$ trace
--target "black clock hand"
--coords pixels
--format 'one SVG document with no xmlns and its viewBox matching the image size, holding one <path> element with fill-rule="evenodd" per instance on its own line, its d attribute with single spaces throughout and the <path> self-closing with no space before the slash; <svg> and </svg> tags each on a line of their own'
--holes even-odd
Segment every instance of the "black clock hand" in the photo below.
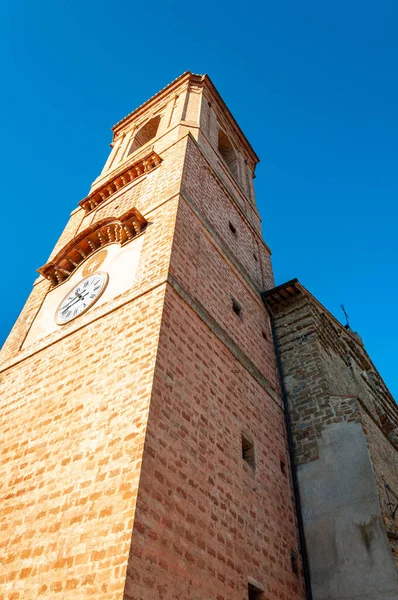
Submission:
<svg viewBox="0 0 398 600">
<path fill-rule="evenodd" d="M 88 295 L 88 291 L 84 296 L 82 295 L 77 295 L 77 297 L 72 300 L 62 311 L 62 315 L 63 314 L 69 310 L 71 306 L 73 306 L 78 300 L 82 300 L 83 299 Z"/>
</svg>

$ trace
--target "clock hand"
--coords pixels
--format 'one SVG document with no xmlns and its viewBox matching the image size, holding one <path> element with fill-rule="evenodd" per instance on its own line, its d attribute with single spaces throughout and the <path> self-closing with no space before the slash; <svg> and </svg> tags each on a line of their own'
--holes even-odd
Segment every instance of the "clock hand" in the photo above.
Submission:
<svg viewBox="0 0 398 600">
<path fill-rule="evenodd" d="M 82 300 L 88 295 L 88 293 L 83 296 L 84 295 L 79 295 L 75 298 L 67 305 L 66 305 L 62 311 L 62 313 L 65 313 L 70 307 L 74 305 L 77 301 Z"/>
</svg>

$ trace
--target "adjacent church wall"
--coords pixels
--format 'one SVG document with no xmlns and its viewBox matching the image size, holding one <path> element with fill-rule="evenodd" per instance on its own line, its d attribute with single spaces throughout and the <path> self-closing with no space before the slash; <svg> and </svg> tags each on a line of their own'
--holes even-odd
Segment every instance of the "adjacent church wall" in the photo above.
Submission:
<svg viewBox="0 0 398 600">
<path fill-rule="evenodd" d="M 398 517 L 398 408 L 383 381 L 368 356 L 362 344 L 345 331 L 313 303 L 312 309 L 317 325 L 317 334 L 320 344 L 322 361 L 332 394 L 350 395 L 358 398 L 363 429 L 365 434 L 376 479 L 383 520 L 389 535 L 391 546 L 397 560 Z M 397 510 L 393 516 L 395 506 Z"/>
<path fill-rule="evenodd" d="M 391 546 L 385 530 L 386 514 L 380 494 L 381 472 L 395 487 L 396 477 L 397 453 L 379 415 L 394 415 L 393 407 L 381 380 L 377 389 L 382 390 L 375 395 L 362 372 L 371 370 L 371 363 L 362 346 L 308 295 L 300 294 L 294 298 L 273 308 L 286 388 L 289 402 L 296 458 L 298 465 L 298 477 L 314 600 L 342 600 L 348 598 L 375 600 L 396 598 L 398 593 L 398 579 Z"/>
<path fill-rule="evenodd" d="M 389 441 L 380 427 L 369 415 L 366 411 L 362 409 L 361 414 L 361 418 L 367 441 L 378 489 L 380 505 L 384 524 L 396 564 L 398 569 L 398 448 Z"/>
</svg>

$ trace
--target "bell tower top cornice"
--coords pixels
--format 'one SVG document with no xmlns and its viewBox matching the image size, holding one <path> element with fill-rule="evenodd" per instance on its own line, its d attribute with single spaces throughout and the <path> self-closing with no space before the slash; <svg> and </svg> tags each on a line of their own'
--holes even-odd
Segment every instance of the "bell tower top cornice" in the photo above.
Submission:
<svg viewBox="0 0 398 600">
<path fill-rule="evenodd" d="M 181 75 L 120 121 L 112 128 L 113 136 L 110 153 L 102 171 L 93 183 L 89 195 L 79 203 L 87 213 L 92 211 L 109 197 L 141 176 L 145 177 L 156 167 L 160 165 L 165 155 L 170 147 L 189 134 L 193 137 L 209 164 L 240 203 L 244 210 L 254 214 L 253 219 L 258 221 L 259 217 L 256 207 L 253 181 L 255 174 L 255 169 L 259 159 L 214 85 L 208 75 L 195 74 L 188 71 Z"/>
<path fill-rule="evenodd" d="M 181 75 L 117 123 L 112 127 L 113 135 L 113 144 L 117 138 L 133 125 L 135 121 L 139 121 L 143 115 L 151 111 L 156 108 L 157 109 L 172 96 L 177 96 L 187 89 L 201 93 L 203 92 L 208 102 L 213 108 L 218 107 L 229 127 L 245 148 L 254 166 L 259 162 L 259 158 L 252 147 L 215 86 L 208 75 L 193 74 L 189 70 Z"/>
</svg>

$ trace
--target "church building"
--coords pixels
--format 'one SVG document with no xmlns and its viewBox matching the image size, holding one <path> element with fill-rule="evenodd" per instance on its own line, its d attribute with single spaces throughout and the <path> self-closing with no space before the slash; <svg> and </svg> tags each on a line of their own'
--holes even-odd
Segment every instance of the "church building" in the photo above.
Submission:
<svg viewBox="0 0 398 600">
<path fill-rule="evenodd" d="M 74 209 L 46 264 L 41 267 L 32 291 L 0 354 L 1 431 L 0 436 L 0 599 L 11 600 L 398 600 L 398 408 L 356 333 L 339 323 L 296 278 L 275 287 L 270 249 L 262 238 L 253 182 L 258 157 L 208 76 L 186 72 L 115 125 L 109 158 L 87 195 Z"/>
</svg>

